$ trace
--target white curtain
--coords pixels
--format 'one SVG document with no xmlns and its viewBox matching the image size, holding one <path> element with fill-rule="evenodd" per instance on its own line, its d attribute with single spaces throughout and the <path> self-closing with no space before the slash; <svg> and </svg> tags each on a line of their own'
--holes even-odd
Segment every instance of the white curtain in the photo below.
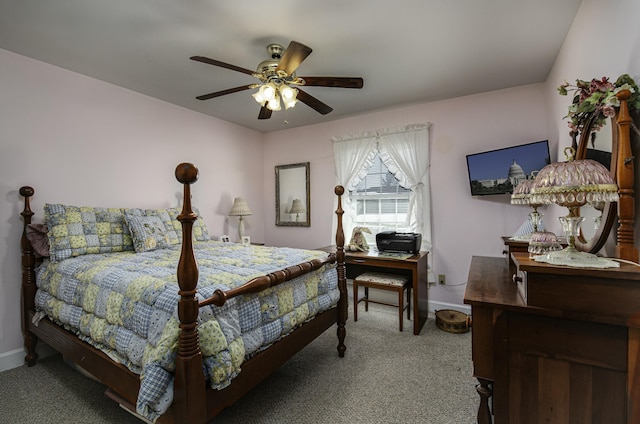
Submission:
<svg viewBox="0 0 640 424">
<path fill-rule="evenodd" d="M 334 159 L 336 167 L 336 177 L 338 185 L 342 185 L 345 189 L 346 193 L 343 197 L 343 209 L 345 212 L 343 216 L 343 225 L 346 239 L 348 242 L 353 225 L 353 219 L 356 215 L 355 204 L 352 203 L 347 192 L 353 190 L 366 175 L 377 152 L 377 135 L 374 133 L 365 133 L 356 136 L 352 135 L 347 135 L 340 137 L 333 137 L 334 147 Z M 334 219 L 332 235 L 336 233 L 336 223 Z M 337 206 L 337 201 L 334 206 Z"/>
<path fill-rule="evenodd" d="M 429 187 L 429 133 L 430 123 L 408 125 L 403 127 L 378 130 L 355 135 L 346 135 L 333 137 L 337 184 L 342 185 L 347 192 L 353 190 L 367 173 L 377 153 L 390 171 L 398 178 L 402 186 L 411 190 L 408 215 L 408 225 L 411 231 L 422 234 L 422 249 L 431 251 L 431 238 L 430 202 Z M 356 214 L 355 206 L 350 203 L 349 196 L 343 196 L 343 208 L 345 212 L 343 219 L 345 237 L 349 240 L 353 219 Z"/>
<path fill-rule="evenodd" d="M 422 234 L 422 250 L 431 250 L 430 194 L 429 189 L 429 130 L 430 124 L 414 124 L 404 127 L 380 131 L 379 142 L 379 147 L 381 158 L 391 173 L 395 175 L 401 185 L 411 191 L 407 216 L 407 225 L 411 230 Z"/>
</svg>

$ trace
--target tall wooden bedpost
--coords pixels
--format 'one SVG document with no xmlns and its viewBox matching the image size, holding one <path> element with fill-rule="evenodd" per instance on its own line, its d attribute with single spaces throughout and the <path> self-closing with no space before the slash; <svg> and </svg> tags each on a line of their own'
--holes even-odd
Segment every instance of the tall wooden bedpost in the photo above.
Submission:
<svg viewBox="0 0 640 424">
<path fill-rule="evenodd" d="M 191 163 L 182 163 L 177 166 L 175 173 L 177 180 L 184 185 L 183 190 L 183 206 L 182 211 L 178 218 L 182 225 L 182 248 L 177 271 L 177 279 L 180 288 L 179 292 L 178 313 L 180 321 L 180 330 L 178 351 L 176 359 L 176 364 L 174 388 L 174 415 L 176 423 L 206 423 L 206 384 L 203 372 L 202 354 L 200 350 L 197 327 L 198 309 L 198 301 L 196 297 L 198 278 L 198 268 L 193 250 L 192 233 L 193 224 L 197 217 L 192 209 L 191 202 L 190 185 L 198 180 L 198 169 Z"/>
<path fill-rule="evenodd" d="M 26 354 L 25 361 L 29 367 L 35 365 L 37 358 L 37 354 L 35 350 L 37 341 L 37 337 L 29 331 L 29 312 L 35 310 L 35 299 L 36 285 L 35 264 L 36 262 L 33 248 L 27 237 L 27 229 L 29 224 L 31 224 L 31 219 L 34 214 L 30 208 L 30 197 L 34 195 L 34 189 L 28 186 L 24 186 L 19 189 L 19 194 L 24 197 L 24 208 L 20 215 L 23 217 L 23 230 L 21 238 L 22 264 L 22 300 L 21 305 L 22 329 Z"/>
<path fill-rule="evenodd" d="M 618 132 L 618 149 L 616 175 L 619 188 L 618 215 L 620 224 L 617 231 L 616 257 L 622 259 L 637 262 L 639 257 L 638 250 L 635 245 L 634 235 L 635 213 L 634 178 L 635 180 L 634 165 L 634 157 L 631 149 L 630 136 L 630 126 L 633 121 L 629 113 L 627 101 L 631 94 L 629 90 L 622 90 L 616 95 L 620 101 L 620 107 L 617 120 Z"/>
<path fill-rule="evenodd" d="M 345 241 L 342 218 L 344 212 L 342 208 L 342 200 L 341 196 L 345 193 L 343 186 L 337 185 L 334 191 L 338 198 L 338 203 L 336 212 L 337 218 L 336 243 L 336 255 L 337 263 L 338 283 L 341 300 L 339 304 L 338 315 L 337 332 L 339 343 L 337 348 L 340 357 L 344 357 L 346 349 L 344 342 L 346 334 L 346 330 L 345 326 L 348 318 L 348 296 L 346 282 L 346 272 L 344 246 Z"/>
</svg>

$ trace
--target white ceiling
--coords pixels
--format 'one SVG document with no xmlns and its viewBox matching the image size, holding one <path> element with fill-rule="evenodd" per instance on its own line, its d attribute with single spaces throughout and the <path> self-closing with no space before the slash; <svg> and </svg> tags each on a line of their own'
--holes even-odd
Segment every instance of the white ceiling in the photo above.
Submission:
<svg viewBox="0 0 640 424">
<path fill-rule="evenodd" d="M 326 0 L 319 1 L 265 0 L 0 0 L 0 48 L 99 79 L 159 99 L 264 132 L 318 123 L 399 105 L 426 102 L 545 81 L 582 0 Z M 189 60 L 190 56 L 201 55 L 252 70 L 267 56 L 266 45 L 274 41 L 287 46 L 292 39 L 309 46 L 314 50 L 298 69 L 298 76 L 360 76 L 364 78 L 364 89 L 308 87 L 304 90 L 335 109 L 325 117 L 302 103 L 287 111 L 274 112 L 270 120 L 257 120 L 259 107 L 248 90 L 204 101 L 196 100 L 196 96 L 258 81 L 249 75 Z"/>
</svg>

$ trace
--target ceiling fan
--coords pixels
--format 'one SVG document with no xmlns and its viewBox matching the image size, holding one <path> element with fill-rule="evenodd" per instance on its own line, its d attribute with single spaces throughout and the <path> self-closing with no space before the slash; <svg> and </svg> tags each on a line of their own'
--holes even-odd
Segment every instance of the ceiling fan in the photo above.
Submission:
<svg viewBox="0 0 640 424">
<path fill-rule="evenodd" d="M 298 77 L 295 72 L 300 65 L 311 53 L 312 49 L 293 40 L 285 50 L 282 45 L 274 43 L 267 46 L 271 59 L 263 60 L 254 71 L 202 56 L 191 56 L 191 60 L 197 61 L 247 74 L 259 79 L 260 83 L 249 84 L 203 95 L 197 96 L 198 100 L 205 100 L 249 89 L 260 89 L 252 96 L 262 105 L 257 119 L 269 119 L 274 110 L 280 110 L 282 102 L 286 108 L 293 107 L 298 100 L 324 115 L 329 113 L 334 109 L 298 87 L 303 86 L 316 86 L 346 88 L 363 88 L 363 77 L 324 77 L 312 76 Z"/>
</svg>

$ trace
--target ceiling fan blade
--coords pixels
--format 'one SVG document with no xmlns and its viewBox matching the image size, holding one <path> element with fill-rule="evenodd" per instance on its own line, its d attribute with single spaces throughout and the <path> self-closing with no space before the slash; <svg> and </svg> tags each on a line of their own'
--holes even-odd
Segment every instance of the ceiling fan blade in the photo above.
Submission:
<svg viewBox="0 0 640 424">
<path fill-rule="evenodd" d="M 250 85 L 246 85 L 228 89 L 207 94 L 198 96 L 197 95 L 196 99 L 201 100 L 206 100 L 217 97 L 249 89 L 253 87 L 253 84 L 248 84 Z"/>
<path fill-rule="evenodd" d="M 189 59 L 196 61 L 232 70 L 250 75 L 252 75 L 257 72 L 251 70 L 233 65 L 227 63 L 212 59 L 202 56 L 193 56 Z"/>
<path fill-rule="evenodd" d="M 313 50 L 307 46 L 292 40 L 284 53 L 278 64 L 277 71 L 284 71 L 288 75 L 292 75 L 298 67 Z"/>
<path fill-rule="evenodd" d="M 321 114 L 325 115 L 331 112 L 334 109 L 304 91 L 298 88 L 298 92 L 297 99 L 302 102 L 306 104 Z"/>
<path fill-rule="evenodd" d="M 266 106 L 262 106 L 260 111 L 259 114 L 258 119 L 270 119 L 270 118 L 272 114 L 272 110 L 268 109 Z"/>
<path fill-rule="evenodd" d="M 350 88 L 359 89 L 363 87 L 363 78 L 359 77 L 321 77 L 314 76 L 310 77 L 298 77 L 305 81 L 305 86 L 320 86 L 331 87 Z"/>
</svg>

